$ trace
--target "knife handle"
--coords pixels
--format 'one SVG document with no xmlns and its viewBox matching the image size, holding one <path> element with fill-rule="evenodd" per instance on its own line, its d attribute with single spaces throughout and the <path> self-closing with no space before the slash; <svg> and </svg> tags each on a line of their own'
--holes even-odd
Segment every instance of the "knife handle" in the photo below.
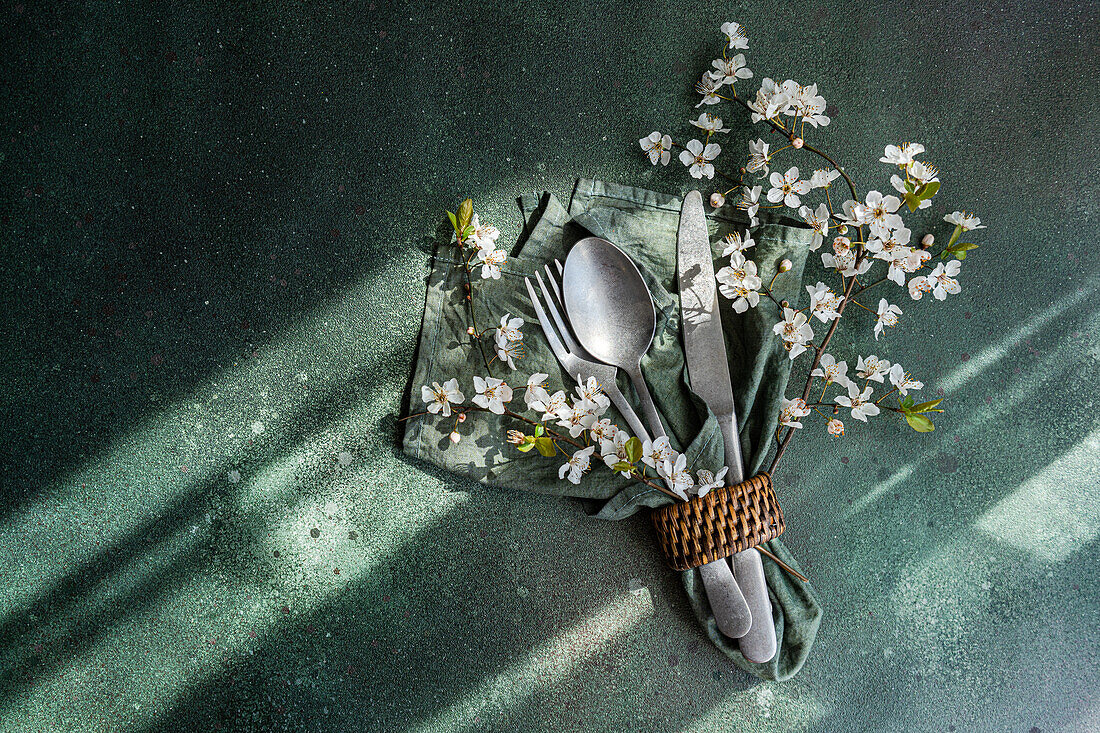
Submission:
<svg viewBox="0 0 1100 733">
<path fill-rule="evenodd" d="M 732 638 L 740 638 L 751 630 L 753 618 L 751 610 L 725 558 L 698 567 L 717 627 L 724 634 Z"/>
<path fill-rule="evenodd" d="M 745 658 L 754 663 L 763 663 L 771 660 L 777 653 L 777 641 L 772 609 L 760 554 L 756 549 L 750 548 L 731 557 L 735 577 L 746 598 L 752 617 L 752 623 L 747 633 L 739 638 L 739 648 Z"/>
</svg>

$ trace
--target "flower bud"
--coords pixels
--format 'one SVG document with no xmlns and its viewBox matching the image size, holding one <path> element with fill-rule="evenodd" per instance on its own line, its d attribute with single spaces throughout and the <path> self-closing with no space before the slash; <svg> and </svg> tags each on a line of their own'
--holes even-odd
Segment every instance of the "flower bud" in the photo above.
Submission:
<svg viewBox="0 0 1100 733">
<path fill-rule="evenodd" d="M 785 300 L 784 300 L 780 302 L 781 307 L 786 308 L 790 307 L 789 301 Z"/>
<path fill-rule="evenodd" d="M 921 245 L 923 249 L 927 249 L 931 247 L 934 243 L 934 237 L 931 233 L 927 233 L 921 240 Z"/>
<path fill-rule="evenodd" d="M 475 336 L 476 332 L 473 326 L 469 326 L 467 330 L 468 335 Z"/>
<path fill-rule="evenodd" d="M 796 149 L 801 149 L 804 144 L 804 140 L 799 137 L 794 137 L 791 142 L 792 146 Z"/>
<path fill-rule="evenodd" d="M 848 230 L 848 226 L 844 224 L 842 224 L 837 227 L 837 231 L 842 235 L 846 234 Z"/>
<path fill-rule="evenodd" d="M 710 197 L 710 203 L 713 208 L 719 208 L 724 205 L 726 200 L 723 194 L 719 192 L 713 192 Z"/>
<path fill-rule="evenodd" d="M 788 259 L 783 259 L 780 263 L 778 269 L 779 273 L 784 273 L 789 271 L 793 268 L 793 263 Z"/>
<path fill-rule="evenodd" d="M 458 415 L 457 419 L 458 423 L 462 423 L 465 422 L 466 418 L 466 413 L 462 413 Z"/>
<path fill-rule="evenodd" d="M 834 406 L 833 409 L 833 413 L 834 415 L 838 415 L 840 410 L 839 406 Z"/>
<path fill-rule="evenodd" d="M 456 431 L 450 433 L 449 437 L 452 443 L 457 444 L 461 439 L 460 434 Z"/>
</svg>

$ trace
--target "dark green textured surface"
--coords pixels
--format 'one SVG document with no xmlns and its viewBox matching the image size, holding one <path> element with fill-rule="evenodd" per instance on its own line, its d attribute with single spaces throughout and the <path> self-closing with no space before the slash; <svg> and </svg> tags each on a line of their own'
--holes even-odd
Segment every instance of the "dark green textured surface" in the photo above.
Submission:
<svg viewBox="0 0 1100 733">
<path fill-rule="evenodd" d="M 1097 664 L 1100 423 L 1093 398 L 1100 373 L 1096 205 L 1097 43 L 1093 3 L 949 4 L 695 5 L 316 6 L 292 3 L 143 6 L 4 4 L 0 224 L 3 253 L 3 491 L 0 506 L 0 729 L 7 730 L 953 730 L 1094 730 L 1100 723 Z M 578 175 L 678 191 L 683 169 L 649 170 L 635 140 L 655 127 L 683 136 L 695 97 L 688 90 L 720 45 L 717 25 L 730 18 L 747 24 L 756 74 L 816 81 L 837 114 L 820 139 L 862 181 L 888 185 L 877 158 L 886 142 L 923 141 L 946 182 L 934 208 L 973 208 L 989 226 L 963 270 L 961 296 L 919 309 L 889 336 L 892 355 L 950 398 L 936 433 L 919 438 L 885 424 L 833 441 L 807 430 L 780 469 L 790 548 L 813 576 L 827 614 L 806 669 L 789 684 L 758 684 L 737 671 L 699 635 L 676 578 L 659 564 L 643 521 L 610 525 L 589 520 L 565 501 L 484 489 L 399 457 L 396 424 L 419 323 L 425 268 L 440 210 L 468 194 L 509 239 L 519 232 L 513 197 L 545 188 L 564 196 Z M 868 330 L 841 332 L 853 351 L 873 350 Z M 637 578 L 646 590 L 631 595 L 621 578 Z"/>
</svg>

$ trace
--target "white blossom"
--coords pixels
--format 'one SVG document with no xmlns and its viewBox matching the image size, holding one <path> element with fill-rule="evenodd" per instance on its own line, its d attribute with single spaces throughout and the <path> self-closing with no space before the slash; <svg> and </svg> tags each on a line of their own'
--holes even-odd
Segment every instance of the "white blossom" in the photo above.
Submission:
<svg viewBox="0 0 1100 733">
<path fill-rule="evenodd" d="M 484 225 L 480 223 L 478 214 L 473 214 L 470 224 L 473 228 L 473 232 L 469 238 L 479 249 L 487 249 L 491 250 L 495 249 L 495 243 L 501 234 L 498 229 L 490 225 Z"/>
<path fill-rule="evenodd" d="M 820 360 L 818 368 L 812 371 L 810 375 L 821 378 L 828 383 L 834 383 L 844 388 L 852 382 L 847 375 L 848 366 L 846 361 L 837 362 L 835 358 L 832 354 L 823 354 Z"/>
<path fill-rule="evenodd" d="M 961 227 L 964 231 L 968 231 L 983 228 L 987 227 L 981 224 L 980 218 L 974 215 L 961 211 L 956 211 L 944 217 L 944 221 L 955 225 Z"/>
<path fill-rule="evenodd" d="M 815 211 L 806 206 L 800 207 L 798 211 L 799 215 L 810 227 L 814 232 L 813 238 L 809 248 L 811 250 L 817 250 L 822 245 L 824 236 L 828 235 L 830 215 L 827 205 L 821 202 Z"/>
<path fill-rule="evenodd" d="M 936 300 L 945 300 L 948 294 L 957 294 L 962 291 L 960 284 L 954 277 L 960 273 L 961 263 L 957 260 L 953 260 L 945 264 L 941 262 L 936 267 L 927 277 L 921 276 L 913 278 L 908 285 L 910 296 L 915 300 L 919 300 L 925 292 L 931 291 Z"/>
<path fill-rule="evenodd" d="M 782 175 L 777 172 L 772 172 L 769 179 L 772 187 L 767 194 L 767 199 L 773 203 L 783 202 L 788 207 L 797 209 L 801 203 L 799 195 L 807 193 L 810 189 L 809 183 L 798 179 L 799 171 L 797 167 L 791 167 Z"/>
<path fill-rule="evenodd" d="M 711 162 L 721 153 L 721 146 L 713 142 L 706 145 L 696 139 L 692 139 L 686 145 L 686 149 L 680 153 L 679 159 L 684 165 L 689 167 L 689 172 L 691 176 L 698 179 L 705 177 L 711 180 L 714 176 L 715 170 Z"/>
<path fill-rule="evenodd" d="M 885 360 L 880 360 L 876 355 L 869 355 L 866 359 L 862 357 L 858 357 L 857 364 L 857 375 L 861 378 L 882 383 L 884 382 L 884 375 L 888 374 L 891 365 L 889 361 Z"/>
<path fill-rule="evenodd" d="M 823 282 L 819 281 L 815 286 L 805 286 L 810 298 L 809 312 L 823 323 L 842 317 L 838 311 L 842 298 Z"/>
<path fill-rule="evenodd" d="M 891 382 L 901 395 L 906 395 L 909 390 L 920 390 L 925 384 L 912 378 L 904 369 L 900 364 L 894 364 L 889 371 L 889 377 Z"/>
<path fill-rule="evenodd" d="M 498 335 L 495 342 L 495 352 L 498 359 L 505 364 L 512 370 L 516 370 L 515 360 L 523 357 L 525 353 L 522 341 L 510 341 L 503 337 Z"/>
<path fill-rule="evenodd" d="M 557 410 L 556 415 L 559 419 L 558 425 L 568 429 L 570 437 L 576 438 L 594 425 L 597 419 L 596 411 L 597 407 L 595 403 L 585 400 L 577 400 L 571 405 L 567 404 Z"/>
<path fill-rule="evenodd" d="M 792 80 L 788 80 L 783 85 L 784 91 L 791 100 L 791 108 L 786 111 L 786 115 L 796 115 L 800 116 L 813 127 L 826 126 L 831 122 L 830 118 L 823 113 L 826 107 L 826 100 L 817 93 L 817 87 L 816 83 L 803 87 Z"/>
<path fill-rule="evenodd" d="M 880 158 L 880 162 L 896 165 L 903 168 L 907 168 L 914 160 L 916 155 L 922 153 L 926 150 L 923 145 L 916 143 L 904 143 L 900 146 L 890 145 L 885 146 L 884 156 Z"/>
<path fill-rule="evenodd" d="M 724 485 L 724 478 L 728 471 L 728 467 L 723 467 L 716 474 L 706 469 L 701 469 L 697 471 L 697 480 L 695 488 L 696 496 L 703 497 L 711 490 L 720 487 Z"/>
<path fill-rule="evenodd" d="M 639 141 L 640 146 L 648 155 L 651 164 L 655 165 L 659 162 L 663 165 L 667 165 L 670 159 L 672 142 L 670 135 L 663 135 L 657 131 L 653 131 L 646 137 L 641 138 Z"/>
<path fill-rule="evenodd" d="M 724 242 L 723 256 L 729 256 L 736 252 L 744 253 L 749 248 L 755 246 L 755 241 L 747 229 L 742 236 L 736 232 L 732 232 L 725 237 Z"/>
<path fill-rule="evenodd" d="M 748 49 L 748 43 L 742 26 L 735 22 L 726 22 L 721 25 L 720 30 L 728 37 L 729 41 L 728 48 L 735 49 Z"/>
<path fill-rule="evenodd" d="M 690 121 L 690 124 L 708 132 L 721 133 L 728 133 L 731 129 L 723 127 L 723 120 L 720 118 L 705 112 L 699 115 L 698 119 Z"/>
<path fill-rule="evenodd" d="M 806 350 L 806 343 L 815 336 L 805 314 L 786 307 L 784 311 L 784 319 L 773 327 L 773 331 L 783 339 L 784 348 L 788 350 L 791 361 Z"/>
<path fill-rule="evenodd" d="M 521 329 L 525 323 L 523 319 L 519 317 L 512 317 L 510 313 L 506 313 L 500 320 L 500 325 L 497 330 L 497 334 L 498 340 L 519 341 L 523 339 L 523 335 Z"/>
<path fill-rule="evenodd" d="M 885 298 L 881 298 L 878 307 L 876 323 L 874 330 L 876 341 L 886 327 L 893 327 L 897 325 L 898 321 L 898 317 L 902 312 L 899 306 L 889 304 Z"/>
<path fill-rule="evenodd" d="M 779 115 L 784 113 L 789 109 L 791 101 L 780 86 L 775 83 L 772 79 L 765 77 L 762 81 L 754 101 L 748 105 L 752 111 L 750 117 L 754 123 L 769 119 L 773 119 Z"/>
<path fill-rule="evenodd" d="M 499 279 L 501 275 L 501 265 L 507 260 L 507 253 L 502 249 L 497 249 L 481 248 L 478 253 L 478 258 L 482 263 L 482 270 L 481 272 L 483 279 Z"/>
<path fill-rule="evenodd" d="M 909 175 L 919 183 L 923 185 L 940 180 L 938 179 L 939 170 L 932 164 L 919 161 L 913 161 L 908 168 Z"/>
<path fill-rule="evenodd" d="M 850 408 L 852 417 L 863 422 L 867 422 L 867 417 L 879 414 L 880 408 L 874 403 L 869 401 L 873 388 L 868 385 L 861 391 L 856 383 L 849 383 L 848 388 L 848 395 L 838 395 L 833 400 L 842 406 Z"/>
<path fill-rule="evenodd" d="M 595 445 L 575 451 L 569 461 L 561 466 L 559 470 L 559 479 L 566 478 L 573 484 L 579 484 L 584 472 L 588 470 L 590 465 L 590 458 L 595 449 Z"/>
<path fill-rule="evenodd" d="M 745 54 L 737 54 L 731 58 L 716 59 L 711 63 L 715 70 L 710 72 L 711 77 L 722 84 L 732 85 L 739 79 L 751 78 L 754 74 L 747 66 Z"/>
<path fill-rule="evenodd" d="M 524 395 L 524 401 L 528 408 L 538 410 L 543 410 L 550 401 L 550 396 L 546 388 L 546 380 L 549 374 L 541 373 L 534 373 L 528 378 Z M 535 407 L 536 403 L 540 406 Z"/>
<path fill-rule="evenodd" d="M 670 439 L 666 436 L 661 436 L 653 440 L 647 440 L 643 442 L 642 455 L 642 461 L 650 467 L 655 468 L 666 459 L 672 456 L 675 452 L 671 446 Z"/>
<path fill-rule="evenodd" d="M 578 384 L 576 391 L 579 400 L 593 402 L 597 408 L 597 412 L 601 415 L 607 410 L 610 404 L 610 400 L 603 391 L 597 380 L 593 375 L 586 380 L 578 376 Z"/>
<path fill-rule="evenodd" d="M 891 176 L 890 182 L 894 189 L 903 194 L 908 193 L 905 180 L 896 174 Z M 924 209 L 930 207 L 932 202 L 930 198 L 921 199 L 918 205 L 918 209 Z"/>
<path fill-rule="evenodd" d="M 609 468 L 613 468 L 617 463 L 629 461 L 626 445 L 631 436 L 626 431 L 618 430 L 613 437 L 599 440 L 601 456 L 605 463 Z"/>
<path fill-rule="evenodd" d="M 682 454 L 674 454 L 660 462 L 656 467 L 657 472 L 665 481 L 669 489 L 686 501 L 688 497 L 686 492 L 694 486 L 694 480 L 686 469 L 687 457 Z"/>
<path fill-rule="evenodd" d="M 529 405 L 530 409 L 543 412 L 542 421 L 547 421 L 551 419 L 556 419 L 559 411 L 563 408 L 568 406 L 568 398 L 564 390 L 560 390 L 551 395 L 546 401 L 538 400 L 532 401 Z"/>
<path fill-rule="evenodd" d="M 861 205 L 863 209 L 862 220 L 870 225 L 872 234 L 879 236 L 889 236 L 890 230 L 903 226 L 903 219 L 895 213 L 901 207 L 901 200 L 891 194 L 885 196 L 878 191 L 872 190 L 867 193 L 865 203 Z"/>
<path fill-rule="evenodd" d="M 783 399 L 779 420 L 780 424 L 787 427 L 796 428 L 803 428 L 800 419 L 810 413 L 811 409 L 807 407 L 805 401 L 799 397 L 795 399 Z"/>
<path fill-rule="evenodd" d="M 746 186 L 742 186 L 742 199 L 737 206 L 745 210 L 750 220 L 750 227 L 759 226 L 759 221 L 756 217 L 759 207 L 759 200 L 762 189 L 761 185 L 752 187 Z"/>
<path fill-rule="evenodd" d="M 477 393 L 472 399 L 473 403 L 496 414 L 503 414 L 505 410 L 504 405 L 512 399 L 512 388 L 501 379 L 490 377 L 484 379 L 479 376 L 473 376 L 473 383 Z"/>
<path fill-rule="evenodd" d="M 840 177 L 840 171 L 835 169 L 819 169 L 814 171 L 809 180 L 811 188 L 829 189 L 834 181 Z"/>
<path fill-rule="evenodd" d="M 766 175 L 769 169 L 768 165 L 770 160 L 769 150 L 770 144 L 760 139 L 749 142 L 749 154 L 746 166 L 746 171 L 754 173 L 761 171 Z M 759 194 L 757 194 L 756 201 L 758 202 L 759 198 Z"/>
<path fill-rule="evenodd" d="M 871 268 L 872 264 L 871 260 L 865 257 L 857 259 L 857 251 L 851 248 L 845 254 L 827 253 L 821 254 L 823 266 L 827 268 L 834 269 L 842 275 L 846 277 L 862 274 Z"/>
<path fill-rule="evenodd" d="M 595 421 L 589 429 L 589 437 L 596 444 L 601 445 L 606 440 L 613 440 L 616 435 L 620 432 L 619 428 L 611 422 L 610 418 L 605 418 Z"/>
<path fill-rule="evenodd" d="M 840 436 L 844 435 L 844 423 L 840 420 L 833 417 L 827 424 L 826 428 L 828 433 L 835 436 Z"/>
<path fill-rule="evenodd" d="M 718 94 L 722 86 L 722 83 L 714 79 L 708 72 L 704 72 L 700 81 L 696 83 L 695 90 L 702 95 L 702 99 L 695 107 L 697 108 L 704 105 L 711 105 L 716 104 L 722 100 Z"/>
<path fill-rule="evenodd" d="M 736 313 L 743 313 L 750 307 L 755 307 L 759 302 L 759 295 L 758 291 L 762 283 L 757 274 L 757 266 L 753 261 L 749 260 L 739 251 L 734 250 L 731 254 L 730 266 L 722 267 L 716 275 L 720 292 L 727 298 L 733 300 L 733 307 Z"/>
<path fill-rule="evenodd" d="M 443 418 L 451 415 L 451 405 L 462 403 L 465 398 L 463 394 L 459 389 L 457 378 L 452 378 L 441 385 L 434 381 L 430 387 L 426 385 L 422 386 L 422 399 L 427 405 L 427 410 L 433 414 L 442 414 Z"/>
</svg>

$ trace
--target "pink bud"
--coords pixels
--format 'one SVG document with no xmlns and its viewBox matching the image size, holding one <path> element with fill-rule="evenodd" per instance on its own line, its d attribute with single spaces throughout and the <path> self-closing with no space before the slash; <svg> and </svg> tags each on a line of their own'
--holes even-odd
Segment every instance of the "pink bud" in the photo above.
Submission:
<svg viewBox="0 0 1100 733">
<path fill-rule="evenodd" d="M 710 203 L 713 208 L 719 208 L 724 205 L 726 201 L 725 197 L 722 193 L 718 192 L 713 192 L 710 197 Z"/>
<path fill-rule="evenodd" d="M 793 264 L 789 259 L 785 259 L 780 262 L 778 269 L 780 273 L 784 273 L 789 271 L 793 268 Z"/>
<path fill-rule="evenodd" d="M 466 413 L 462 413 L 458 415 L 457 422 L 461 423 L 465 422 L 466 418 Z"/>
<path fill-rule="evenodd" d="M 801 149 L 804 144 L 804 140 L 799 137 L 794 137 L 791 142 L 792 146 L 796 149 Z"/>
<path fill-rule="evenodd" d="M 457 444 L 461 439 L 460 434 L 456 431 L 450 433 L 449 439 L 450 437 L 451 442 Z"/>
<path fill-rule="evenodd" d="M 922 248 L 927 249 L 931 247 L 934 243 L 934 236 L 930 233 L 924 236 L 921 241 Z"/>
</svg>

